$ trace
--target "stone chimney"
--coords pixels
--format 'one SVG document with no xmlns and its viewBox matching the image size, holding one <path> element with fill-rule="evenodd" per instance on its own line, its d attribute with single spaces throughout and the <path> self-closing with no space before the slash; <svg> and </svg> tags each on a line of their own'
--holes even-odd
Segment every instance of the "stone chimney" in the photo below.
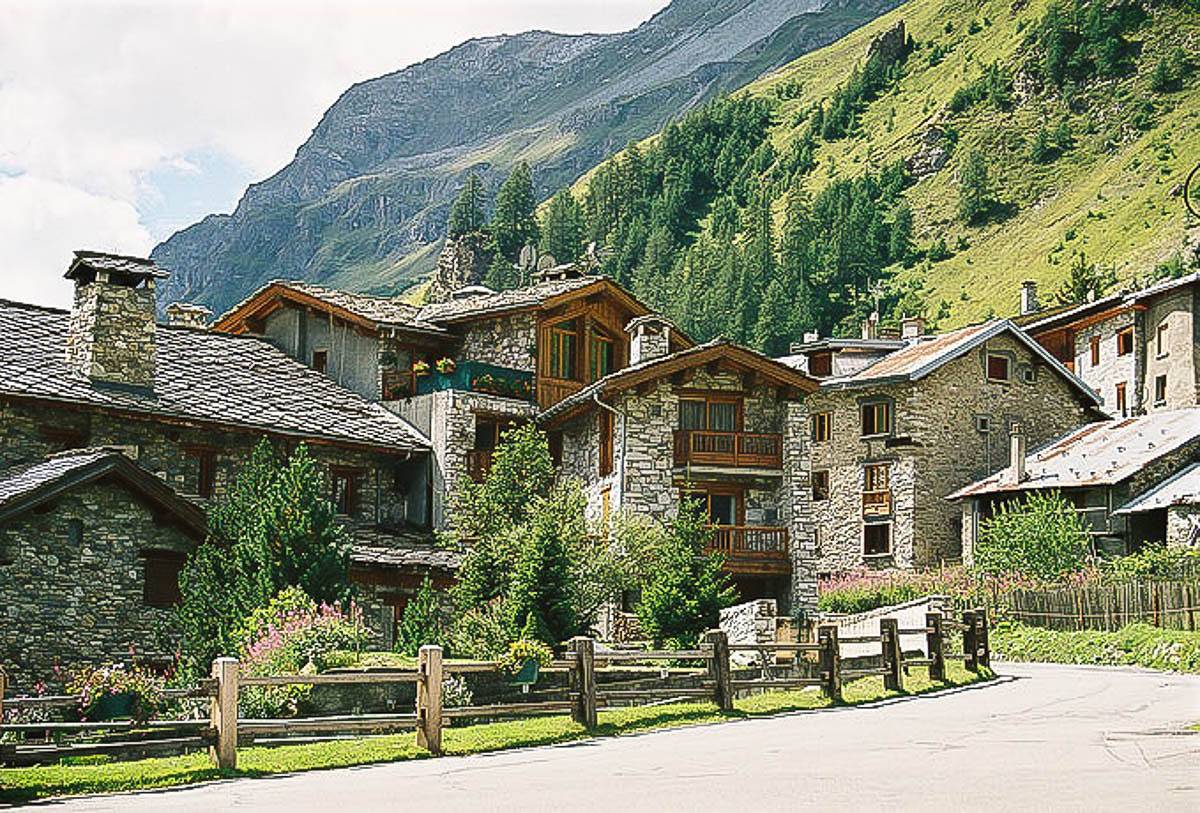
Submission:
<svg viewBox="0 0 1200 813">
<path fill-rule="evenodd" d="M 921 317 L 906 317 L 901 320 L 900 329 L 901 339 L 914 339 L 923 336 L 925 332 L 925 320 Z"/>
<path fill-rule="evenodd" d="M 1040 308 L 1038 297 L 1037 282 L 1033 280 L 1026 280 L 1022 282 L 1020 304 L 1020 315 L 1024 316 L 1038 312 Z"/>
<path fill-rule="evenodd" d="M 868 318 L 862 323 L 862 339 L 867 340 L 873 340 L 878 338 L 879 320 L 879 316 L 878 312 L 872 312 Z"/>
<path fill-rule="evenodd" d="M 803 341 L 805 344 L 818 342 L 820 338 L 820 334 L 818 330 L 814 330 L 812 331 L 805 331 L 803 334 Z"/>
<path fill-rule="evenodd" d="M 1021 425 L 1013 422 L 1010 432 L 1010 478 L 1014 485 L 1020 484 L 1027 478 L 1026 467 L 1026 441 Z"/>
<path fill-rule="evenodd" d="M 156 281 L 168 275 L 150 260 L 96 252 L 78 251 L 65 277 L 75 282 L 75 293 L 66 342 L 67 363 L 71 369 L 94 382 L 149 389 L 154 385 L 157 356 L 156 346 L 155 289 Z"/>
<path fill-rule="evenodd" d="M 211 310 L 202 305 L 180 302 L 175 302 L 165 308 L 169 326 L 184 327 L 196 329 L 208 329 L 208 321 L 212 314 Z"/>
<path fill-rule="evenodd" d="M 670 335 L 675 326 L 663 317 L 653 314 L 648 314 L 631 320 L 624 330 L 631 335 L 630 364 L 632 365 L 666 356 L 670 351 Z"/>
</svg>

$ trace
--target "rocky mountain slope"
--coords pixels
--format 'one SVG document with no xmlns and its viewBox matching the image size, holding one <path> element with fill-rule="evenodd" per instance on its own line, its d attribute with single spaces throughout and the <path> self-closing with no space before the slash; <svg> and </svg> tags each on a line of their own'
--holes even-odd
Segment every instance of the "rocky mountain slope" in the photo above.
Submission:
<svg viewBox="0 0 1200 813">
<path fill-rule="evenodd" d="M 394 292 L 431 268 L 452 199 L 468 172 L 479 172 L 493 191 L 515 161 L 528 160 L 542 193 L 563 185 L 630 140 L 647 136 L 673 117 L 722 91 L 734 89 L 812 49 L 831 42 L 897 4 L 898 0 L 677 0 L 638 28 L 621 34 L 570 36 L 541 31 L 471 40 L 435 58 L 351 87 L 326 113 L 288 167 L 249 188 L 231 215 L 212 215 L 171 237 L 152 252 L 155 260 L 174 271 L 162 301 L 188 299 L 222 311 L 267 279 L 283 276 L 365 291 Z"/>
</svg>

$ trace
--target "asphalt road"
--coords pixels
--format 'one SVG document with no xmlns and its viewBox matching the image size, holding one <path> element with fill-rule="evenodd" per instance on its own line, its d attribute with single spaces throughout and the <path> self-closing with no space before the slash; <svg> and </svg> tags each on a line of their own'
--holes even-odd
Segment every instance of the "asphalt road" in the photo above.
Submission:
<svg viewBox="0 0 1200 813">
<path fill-rule="evenodd" d="M 524 812 L 545 810 L 770 810 L 783 809 L 1058 810 L 1200 810 L 1200 735 L 1186 729 L 1200 719 L 1200 678 L 1121 669 L 1036 665 L 999 665 L 1003 678 L 995 683 L 862 707 L 814 712 L 489 755 L 374 766 L 255 780 L 234 780 L 179 790 L 49 803 L 48 807 L 72 811 L 340 810 L 349 813 L 372 810 L 508 810 Z"/>
</svg>

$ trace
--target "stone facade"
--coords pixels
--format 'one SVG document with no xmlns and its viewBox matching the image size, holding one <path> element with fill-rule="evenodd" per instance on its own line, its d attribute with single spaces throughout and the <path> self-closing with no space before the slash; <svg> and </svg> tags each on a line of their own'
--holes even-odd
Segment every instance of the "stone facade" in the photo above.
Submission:
<svg viewBox="0 0 1200 813">
<path fill-rule="evenodd" d="M 1176 505 L 1167 509 L 1167 530 L 1166 541 L 1168 545 L 1177 546 L 1200 547 L 1200 505 Z"/>
<path fill-rule="evenodd" d="M 528 372 L 536 371 L 537 337 L 537 320 L 533 314 L 527 312 L 471 322 L 465 329 L 459 354 L 460 358 Z"/>
<path fill-rule="evenodd" d="M 94 282 L 77 284 L 66 346 L 69 366 L 83 376 L 95 381 L 146 388 L 153 388 L 157 360 L 154 279 L 149 279 L 140 287 L 109 284 L 106 272 L 100 272 Z"/>
<path fill-rule="evenodd" d="M 1140 314 L 1144 327 L 1145 374 L 1142 378 L 1142 397 L 1146 412 L 1184 408 L 1200 404 L 1200 301 L 1200 285 L 1194 284 L 1167 295 L 1152 299 Z M 1166 383 L 1163 399 L 1157 399 L 1156 383 L 1161 377 Z M 1158 341 L 1160 327 L 1163 338 L 1161 350 Z"/>
<path fill-rule="evenodd" d="M 191 550 L 196 541 L 174 526 L 160 521 L 152 510 L 119 483 L 95 482 L 81 486 L 60 498 L 51 511 L 30 511 L 0 528 L 0 646 L 0 659 L 17 691 L 28 689 L 38 680 L 61 686 L 54 667 L 67 669 L 87 664 L 129 661 L 130 653 L 154 663 L 170 663 L 178 645 L 170 608 L 149 606 L 144 599 L 148 552 L 159 551 L 182 555 Z"/>
<path fill-rule="evenodd" d="M 825 388 L 808 398 L 809 413 L 830 413 L 831 439 L 812 444 L 812 471 L 828 473 L 829 499 L 814 503 L 813 519 L 818 530 L 818 571 L 829 573 L 868 567 L 927 567 L 961 558 L 962 509 L 943 498 L 951 492 L 1008 465 L 1010 425 L 1020 423 L 1032 449 L 1090 420 L 1089 412 L 1077 390 L 1009 334 L 1000 334 L 963 356 L 947 362 L 919 380 L 868 384 L 846 389 Z M 868 464 L 886 467 L 891 510 L 871 520 L 890 524 L 890 552 L 869 556 L 865 553 L 864 480 Z M 863 402 L 891 403 L 893 427 L 889 434 L 872 437 L 861 437 L 860 411 Z M 988 353 L 1009 355 L 1013 374 L 1008 382 L 989 381 L 985 366 Z M 1026 381 L 1023 371 L 1030 371 L 1033 380 Z"/>
<path fill-rule="evenodd" d="M 1080 330 L 1075 336 L 1075 370 L 1084 381 L 1101 396 L 1104 410 L 1113 415 L 1121 415 L 1117 400 L 1118 385 L 1123 385 L 1127 394 L 1124 414 L 1135 414 L 1135 402 L 1138 378 L 1137 353 L 1118 354 L 1118 343 L 1117 334 L 1123 330 L 1134 327 L 1133 313 L 1126 312 Z M 1091 349 L 1093 341 L 1098 342 L 1099 359 L 1097 364 L 1092 363 Z"/>
<path fill-rule="evenodd" d="M 777 620 L 778 612 L 776 602 L 769 599 L 760 599 L 739 604 L 721 611 L 719 626 L 727 635 L 729 644 L 754 644 L 775 643 L 777 639 Z M 731 654 L 731 663 L 742 666 L 758 662 L 760 653 L 739 651 Z"/>
</svg>

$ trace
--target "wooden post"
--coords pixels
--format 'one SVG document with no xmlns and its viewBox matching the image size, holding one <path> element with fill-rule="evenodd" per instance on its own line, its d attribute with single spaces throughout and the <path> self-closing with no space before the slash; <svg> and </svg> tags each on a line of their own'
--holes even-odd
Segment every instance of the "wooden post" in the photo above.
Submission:
<svg viewBox="0 0 1200 813">
<path fill-rule="evenodd" d="M 719 629 L 713 629 L 706 633 L 705 640 L 712 650 L 712 656 L 709 662 L 709 669 L 710 675 L 714 682 L 714 700 L 721 710 L 728 711 L 733 709 L 733 696 L 729 646 L 727 633 Z"/>
<path fill-rule="evenodd" d="M 835 702 L 840 702 L 842 698 L 840 651 L 838 640 L 838 629 L 836 625 L 820 625 L 818 629 L 818 640 L 821 645 L 820 667 L 824 674 L 826 694 Z"/>
<path fill-rule="evenodd" d="M 443 676 L 442 647 L 435 645 L 424 645 L 419 648 L 418 661 L 417 705 L 417 745 L 428 750 L 431 754 L 442 755 L 442 692 Z"/>
<path fill-rule="evenodd" d="M 4 716 L 4 699 L 7 688 L 7 678 L 5 670 L 0 666 L 0 726 L 3 726 Z"/>
<path fill-rule="evenodd" d="M 884 675 L 885 690 L 903 691 L 902 664 L 902 653 L 898 629 L 898 621 L 894 618 L 882 618 L 880 624 L 883 667 L 887 670 Z"/>
<path fill-rule="evenodd" d="M 597 726 L 597 702 L 594 666 L 594 642 L 590 637 L 578 636 L 570 640 L 570 648 L 574 656 L 574 665 L 572 671 L 572 688 L 577 694 L 572 710 L 572 718 L 589 730 Z"/>
<path fill-rule="evenodd" d="M 986 608 L 976 608 L 976 621 L 978 628 L 976 639 L 978 655 L 977 660 L 978 665 L 990 668 L 990 654 L 988 614 Z"/>
<path fill-rule="evenodd" d="M 974 611 L 968 610 L 962 613 L 963 635 L 964 668 L 973 672 L 978 672 L 978 649 L 976 635 L 977 628 L 976 623 L 976 616 Z"/>
<path fill-rule="evenodd" d="M 237 760 L 239 672 L 238 659 L 222 657 L 215 660 L 212 667 L 212 676 L 216 681 L 216 695 L 211 699 L 210 714 L 210 721 L 216 733 L 215 743 L 210 747 L 210 757 L 219 769 L 235 769 Z"/>
<path fill-rule="evenodd" d="M 944 639 L 943 634 L 942 615 L 938 613 L 926 613 L 926 619 L 928 656 L 930 660 L 929 675 L 931 681 L 945 681 Z"/>
</svg>

